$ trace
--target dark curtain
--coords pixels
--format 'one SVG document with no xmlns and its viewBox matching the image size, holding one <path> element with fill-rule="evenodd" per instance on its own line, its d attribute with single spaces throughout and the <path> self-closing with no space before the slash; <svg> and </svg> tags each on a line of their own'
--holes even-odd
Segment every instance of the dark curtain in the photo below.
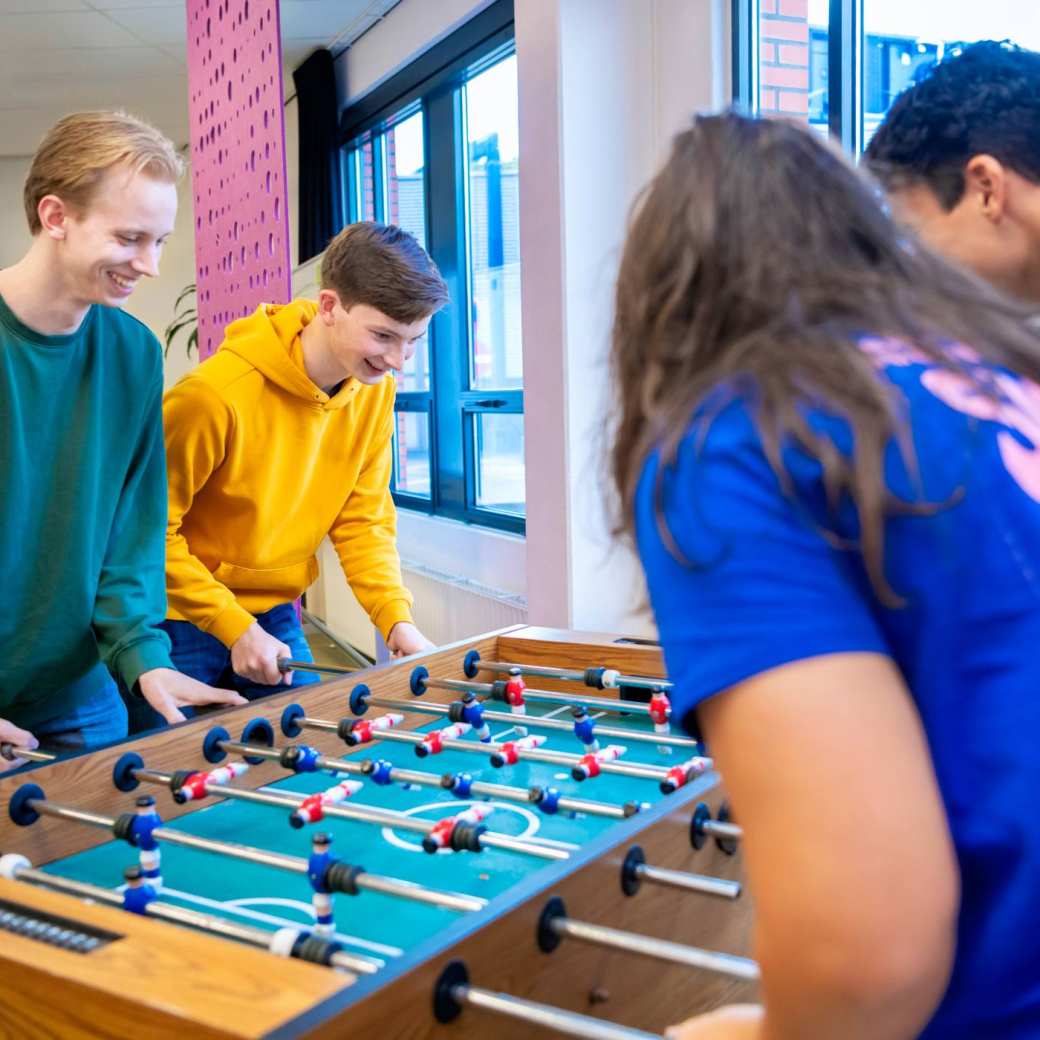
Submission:
<svg viewBox="0 0 1040 1040">
<path fill-rule="evenodd" d="M 314 52 L 293 73 L 298 105 L 299 173 L 299 263 L 303 262 L 324 250 L 330 240 L 343 226 L 341 170 L 339 153 L 338 108 L 332 54 L 326 48 Z"/>
</svg>

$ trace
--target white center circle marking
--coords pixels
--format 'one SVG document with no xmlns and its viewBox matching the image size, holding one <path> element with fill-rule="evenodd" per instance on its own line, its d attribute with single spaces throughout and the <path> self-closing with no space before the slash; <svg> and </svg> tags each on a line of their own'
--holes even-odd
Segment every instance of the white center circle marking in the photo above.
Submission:
<svg viewBox="0 0 1040 1040">
<path fill-rule="evenodd" d="M 529 838 L 536 834 L 540 827 L 541 821 L 537 815 L 526 807 L 497 801 L 454 800 L 430 803 L 401 810 L 401 814 L 411 816 L 431 810 L 442 808 L 451 808 L 461 812 L 473 806 L 490 806 L 497 812 L 506 811 L 518 814 L 526 823 L 525 831 L 514 837 L 521 838 Z M 392 827 L 382 827 L 382 836 L 389 843 L 402 850 L 426 854 L 421 845 L 400 837 Z M 437 854 L 454 854 L 452 849 L 438 849 Z"/>
</svg>

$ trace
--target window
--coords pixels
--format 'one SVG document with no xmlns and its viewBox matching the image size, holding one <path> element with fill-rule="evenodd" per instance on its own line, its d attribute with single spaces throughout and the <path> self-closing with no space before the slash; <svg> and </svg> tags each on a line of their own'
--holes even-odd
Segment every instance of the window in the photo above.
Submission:
<svg viewBox="0 0 1040 1040">
<path fill-rule="evenodd" d="M 957 2 L 949 0 L 921 0 L 900 6 L 890 0 L 864 0 L 863 21 L 865 40 L 864 63 L 864 144 L 868 141 L 898 94 L 916 81 L 929 66 L 949 55 L 959 53 L 963 45 L 983 39 L 1008 40 L 1035 49 L 1040 48 L 1040 8 L 1013 0 L 987 0 L 985 4 Z"/>
<path fill-rule="evenodd" d="M 412 233 L 433 257 L 448 284 L 452 302 L 431 321 L 430 332 L 397 380 L 392 489 L 398 505 L 521 533 L 524 529 L 523 363 L 520 300 L 517 79 L 511 0 L 498 0 L 416 62 L 342 114 L 341 129 L 349 217 L 394 222 Z"/>
<path fill-rule="evenodd" d="M 759 35 L 759 88 L 758 107 L 761 112 L 805 118 L 815 127 L 826 129 L 828 116 L 826 84 L 827 24 L 826 0 L 812 2 L 813 17 L 809 17 L 810 0 L 762 0 L 758 19 Z"/>
<path fill-rule="evenodd" d="M 963 0 L 863 0 L 734 0 L 734 96 L 746 105 L 752 99 L 758 111 L 805 118 L 813 128 L 836 137 L 857 155 L 869 140 L 896 97 L 934 63 L 981 39 L 1005 39 L 1040 50 L 1040 10 L 1016 0 L 988 0 L 984 5 Z"/>
</svg>

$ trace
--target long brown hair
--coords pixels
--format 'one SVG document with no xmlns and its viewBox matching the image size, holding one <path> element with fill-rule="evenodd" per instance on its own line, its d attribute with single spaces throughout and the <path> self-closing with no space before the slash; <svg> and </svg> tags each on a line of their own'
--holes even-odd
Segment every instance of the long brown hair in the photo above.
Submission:
<svg viewBox="0 0 1040 1040">
<path fill-rule="evenodd" d="M 1040 341 L 1025 326 L 1026 310 L 906 237 L 886 216 L 876 186 L 809 131 L 791 123 L 726 114 L 701 117 L 675 138 L 670 158 L 637 203 L 631 219 L 617 281 L 611 367 L 618 408 L 611 452 L 612 475 L 619 494 L 618 533 L 633 534 L 635 491 L 648 455 L 659 448 L 662 472 L 672 462 L 696 412 L 720 385 L 747 388 L 766 455 L 786 488 L 781 446 L 794 442 L 819 460 L 832 505 L 848 494 L 859 509 L 863 558 L 875 588 L 884 601 L 894 600 L 882 568 L 884 517 L 914 506 L 897 502 L 884 487 L 884 450 L 894 436 L 912 469 L 905 426 L 892 394 L 856 341 L 865 334 L 901 338 L 944 367 L 961 370 L 965 364 L 943 347 L 952 341 L 970 344 L 982 358 L 1032 378 L 1040 378 Z M 809 427 L 802 404 L 817 404 L 846 419 L 856 446 L 850 458 Z M 659 486 L 656 509 L 660 530 L 674 553 L 679 553 L 662 519 Z"/>
</svg>

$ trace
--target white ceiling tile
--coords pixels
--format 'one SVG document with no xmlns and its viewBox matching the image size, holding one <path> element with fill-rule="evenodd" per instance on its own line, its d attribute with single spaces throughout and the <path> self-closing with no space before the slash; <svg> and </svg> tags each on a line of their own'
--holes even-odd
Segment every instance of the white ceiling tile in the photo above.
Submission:
<svg viewBox="0 0 1040 1040">
<path fill-rule="evenodd" d="M 185 0 L 84 0 L 94 9 L 105 11 L 148 8 L 176 8 L 183 13 L 185 9 Z"/>
<path fill-rule="evenodd" d="M 12 14 L 0 15 L 0 51 L 7 52 L 33 48 L 77 47 L 81 48 L 133 46 L 139 42 L 131 34 L 102 14 L 94 11 L 64 13 L 60 18 L 52 15 L 43 18 L 38 14 Z"/>
<path fill-rule="evenodd" d="M 74 104 L 85 109 L 130 107 L 146 101 L 160 100 L 165 102 L 178 98 L 187 98 L 187 75 L 183 73 L 176 75 L 153 76 L 146 80 L 102 80 L 82 82 L 73 96 L 67 82 L 38 80 L 31 83 L 21 80 L 5 83 L 0 95 L 0 109 L 18 108 L 41 109 L 53 106 Z"/>
<path fill-rule="evenodd" d="M 0 156 L 30 155 L 49 126 L 67 112 L 77 109 L 123 107 L 150 120 L 181 145 L 189 136 L 184 0 L 0 0 Z M 352 42 L 399 0 L 281 0 L 283 77 L 287 96 L 293 92 L 292 71 L 315 49 L 336 42 L 337 51 Z"/>
<path fill-rule="evenodd" d="M 186 40 L 186 15 L 183 5 L 168 7 L 143 9 L 111 10 L 107 15 L 111 20 L 131 33 L 142 42 L 153 45 L 164 45 L 182 43 Z"/>
<path fill-rule="evenodd" d="M 88 9 L 88 4 L 83 0 L 0 0 L 0 15 L 20 13 L 47 13 L 51 14 L 69 11 L 82 11 Z"/>
<path fill-rule="evenodd" d="M 138 46 L 116 48 L 27 49 L 5 53 L 0 64 L 0 83 L 5 86 L 13 80 L 31 84 L 38 81 L 61 81 L 67 83 L 70 101 L 74 103 L 81 84 L 99 80 L 124 79 L 130 81 L 165 74 L 175 74 L 184 70 L 175 58 L 156 48 Z"/>
</svg>

